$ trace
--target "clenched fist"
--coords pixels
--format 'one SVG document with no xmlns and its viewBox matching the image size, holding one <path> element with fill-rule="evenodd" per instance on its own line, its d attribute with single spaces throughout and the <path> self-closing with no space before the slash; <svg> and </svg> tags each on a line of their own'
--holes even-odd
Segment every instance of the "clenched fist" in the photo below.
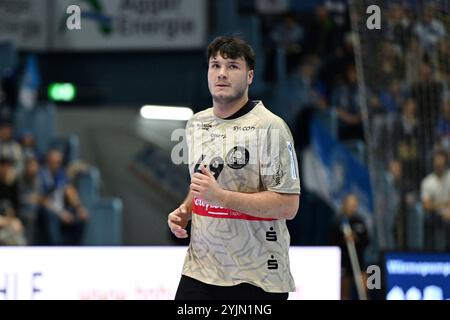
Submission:
<svg viewBox="0 0 450 320">
<path fill-rule="evenodd" d="M 168 215 L 168 225 L 172 233 L 178 238 L 187 238 L 188 236 L 186 229 L 186 227 L 191 216 L 191 214 L 188 210 L 185 204 L 182 204 Z"/>
</svg>

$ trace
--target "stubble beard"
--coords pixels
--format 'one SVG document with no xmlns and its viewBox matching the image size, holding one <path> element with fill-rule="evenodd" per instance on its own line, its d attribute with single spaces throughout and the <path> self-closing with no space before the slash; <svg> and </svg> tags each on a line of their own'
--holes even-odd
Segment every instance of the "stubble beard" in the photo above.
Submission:
<svg viewBox="0 0 450 320">
<path fill-rule="evenodd" d="M 223 104 L 227 104 L 231 103 L 240 99 L 244 96 L 245 92 L 245 89 L 241 89 L 243 90 L 238 91 L 234 94 L 228 95 L 220 94 L 213 94 L 212 97 L 214 102 L 216 103 Z"/>
</svg>

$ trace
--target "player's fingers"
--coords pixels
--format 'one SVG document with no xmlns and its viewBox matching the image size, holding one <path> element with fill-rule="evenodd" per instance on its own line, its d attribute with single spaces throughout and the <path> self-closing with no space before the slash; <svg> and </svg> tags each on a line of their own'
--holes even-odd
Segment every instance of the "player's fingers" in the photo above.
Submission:
<svg viewBox="0 0 450 320">
<path fill-rule="evenodd" d="M 181 221 L 181 217 L 178 216 L 174 214 L 173 215 L 169 215 L 169 221 L 174 223 L 179 222 Z"/>
<path fill-rule="evenodd" d="M 200 180 L 204 179 L 204 175 L 201 173 L 196 172 L 196 174 L 195 172 L 192 176 L 192 178 L 196 178 Z"/>
<path fill-rule="evenodd" d="M 202 180 L 199 179 L 195 177 L 194 176 L 191 180 L 191 183 L 196 183 L 194 184 L 200 185 L 202 184 Z"/>
<path fill-rule="evenodd" d="M 177 220 L 173 219 L 168 219 L 168 224 L 170 229 L 179 229 L 181 228 L 181 224 L 182 220 L 181 219 Z"/>
<path fill-rule="evenodd" d="M 168 224 L 169 230 L 170 228 L 172 232 L 175 231 L 177 225 L 173 222 L 170 220 L 168 220 Z"/>
<path fill-rule="evenodd" d="M 190 189 L 193 191 L 200 192 L 202 188 L 198 185 L 191 183 L 190 185 Z"/>
<path fill-rule="evenodd" d="M 182 234 L 184 235 L 176 235 L 177 238 L 183 239 L 188 237 L 188 235 L 186 234 Z"/>
<path fill-rule="evenodd" d="M 207 166 L 200 166 L 201 171 L 206 175 L 209 177 L 213 177 L 212 173 L 209 171 L 210 170 L 205 167 Z"/>
<path fill-rule="evenodd" d="M 180 211 L 178 207 L 177 209 L 172 212 L 168 215 L 168 219 L 173 220 L 175 220 L 179 218 L 181 212 Z"/>
<path fill-rule="evenodd" d="M 175 230 L 177 231 L 173 232 L 176 237 L 181 238 L 185 238 L 189 235 L 187 235 L 187 231 L 185 229 L 181 229 L 179 230 Z"/>
</svg>

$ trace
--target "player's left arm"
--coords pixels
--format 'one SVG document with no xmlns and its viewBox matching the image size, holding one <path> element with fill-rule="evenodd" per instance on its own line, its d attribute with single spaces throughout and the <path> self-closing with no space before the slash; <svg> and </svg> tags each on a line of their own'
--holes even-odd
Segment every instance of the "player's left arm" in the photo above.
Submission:
<svg viewBox="0 0 450 320">
<path fill-rule="evenodd" d="M 272 191 L 265 191 L 250 193 L 237 192 L 223 189 L 217 182 L 212 173 L 204 166 L 200 166 L 202 173 L 196 173 L 192 176 L 190 188 L 193 196 L 201 198 L 211 204 L 220 206 L 245 213 L 249 215 L 262 218 L 285 219 L 292 219 L 296 216 L 299 206 L 299 194 L 280 193 Z"/>
</svg>

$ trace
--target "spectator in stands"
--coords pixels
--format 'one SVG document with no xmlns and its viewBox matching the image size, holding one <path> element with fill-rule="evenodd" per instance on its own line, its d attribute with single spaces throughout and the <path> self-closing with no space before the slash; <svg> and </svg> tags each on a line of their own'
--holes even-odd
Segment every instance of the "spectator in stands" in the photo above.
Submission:
<svg viewBox="0 0 450 320">
<path fill-rule="evenodd" d="M 294 104 L 296 109 L 289 112 L 289 117 L 298 115 L 298 111 L 309 105 L 316 104 L 319 97 L 318 91 L 320 91 L 324 87 L 321 83 L 317 81 L 317 71 L 320 66 L 320 58 L 316 56 L 312 55 L 304 58 L 299 68 L 297 73 L 295 73 L 292 79 L 295 82 L 298 89 L 292 94 L 295 96 L 295 100 Z"/>
<path fill-rule="evenodd" d="M 344 36 L 350 29 L 349 8 L 347 0 L 325 0 L 324 5 L 332 19 L 337 29 L 337 35 L 336 33 L 337 38 L 341 41 Z"/>
<path fill-rule="evenodd" d="M 392 139 L 392 120 L 397 115 L 389 114 L 381 103 L 379 95 L 374 92 L 369 93 L 368 106 L 368 110 L 369 118 L 371 147 L 373 151 L 372 156 L 373 154 L 374 165 L 378 168 L 383 168 L 388 161 L 393 158 L 392 147 L 391 143 Z"/>
<path fill-rule="evenodd" d="M 20 137 L 19 142 L 22 148 L 22 151 L 24 159 L 31 159 L 29 158 L 41 159 L 41 156 L 36 146 L 36 141 L 34 136 L 32 132 L 27 130 L 21 133 Z"/>
<path fill-rule="evenodd" d="M 413 28 L 414 32 L 417 36 L 423 48 L 430 54 L 434 53 L 437 47 L 439 41 L 446 36 L 446 32 L 445 27 L 442 22 L 437 19 L 435 11 L 431 4 L 424 8 L 423 16 L 416 23 Z"/>
<path fill-rule="evenodd" d="M 341 298 L 344 300 L 348 300 L 355 296 L 352 293 L 352 282 L 354 282 L 353 272 L 349 252 L 347 248 L 347 242 L 349 241 L 354 243 L 360 268 L 365 269 L 365 258 L 364 260 L 365 250 L 369 243 L 369 239 L 367 227 L 363 217 L 358 212 L 359 201 L 355 194 L 347 194 L 343 200 L 341 211 L 337 217 L 335 222 L 332 227 L 331 236 L 332 244 L 340 247 L 342 256 L 341 262 L 342 266 L 342 287 Z M 351 230 L 351 235 L 345 235 L 342 224 L 349 223 Z M 363 272 L 361 282 L 362 280 L 364 288 L 367 288 L 366 283 L 366 277 L 365 272 Z"/>
<path fill-rule="evenodd" d="M 396 50 L 392 43 L 387 41 L 383 41 L 381 45 L 381 73 L 379 76 L 383 79 L 387 79 L 387 80 L 395 78 L 401 78 L 404 73 L 404 59 L 402 54 L 397 50 Z M 374 66 L 375 68 L 379 68 L 379 66 Z"/>
<path fill-rule="evenodd" d="M 380 98 L 381 94 L 379 95 L 378 95 L 373 92 L 371 92 L 368 99 L 368 104 L 369 118 L 370 116 L 372 123 L 374 119 L 374 118 L 381 117 L 381 118 L 385 118 L 385 116 L 388 111 L 387 109 L 382 102 Z"/>
<path fill-rule="evenodd" d="M 385 22 L 385 26 L 382 27 L 385 29 L 384 35 L 389 42 L 393 44 L 394 50 L 400 54 L 404 54 L 408 45 L 412 32 L 412 26 L 411 21 L 406 9 L 404 6 L 398 3 L 394 3 L 389 7 Z"/>
<path fill-rule="evenodd" d="M 12 165 L 12 160 L 3 156 L 0 160 L 0 201 L 8 203 L 8 207 L 10 207 L 14 210 L 14 214 L 16 214 L 18 210 L 19 206 L 18 193 L 17 181 L 17 177 L 14 169 Z"/>
<path fill-rule="evenodd" d="M 399 236 L 401 239 L 404 232 L 403 223 L 395 223 L 402 220 L 405 218 L 405 213 L 401 205 L 402 201 L 402 171 L 401 162 L 397 160 L 394 160 L 389 163 L 389 167 L 385 177 L 385 187 L 383 190 L 385 193 L 382 198 L 386 203 L 386 207 L 379 213 L 383 216 L 379 218 L 379 234 L 381 234 L 379 241 L 380 248 L 383 250 L 392 250 L 397 249 L 397 244 L 401 243 L 398 238 Z"/>
<path fill-rule="evenodd" d="M 327 8 L 322 4 L 316 6 L 314 19 L 308 26 L 305 43 L 309 43 L 305 48 L 305 52 L 309 54 L 314 54 L 326 60 L 333 54 L 336 48 L 342 44 L 342 34 L 340 38 L 337 36 L 336 25 Z"/>
<path fill-rule="evenodd" d="M 338 86 L 343 82 L 349 65 L 354 65 L 355 61 L 354 52 L 354 44 L 355 38 L 353 33 L 349 32 L 343 36 L 343 40 L 337 43 L 334 49 L 328 57 L 322 61 L 322 67 L 319 71 L 319 77 L 320 81 L 324 83 L 327 88 L 330 88 L 329 92 L 330 91 L 337 86 Z M 327 95 L 328 100 L 332 102 L 332 96 Z M 324 57 L 319 57 L 322 59 Z"/>
<path fill-rule="evenodd" d="M 425 58 L 425 52 L 416 36 L 412 36 L 410 40 L 407 47 L 406 53 L 404 57 L 405 61 L 405 72 L 404 77 L 408 85 L 412 85 L 420 80 L 420 67 Z"/>
<path fill-rule="evenodd" d="M 362 120 L 360 110 L 360 99 L 355 66 L 356 65 L 352 64 L 347 67 L 345 81 L 336 87 L 332 96 L 331 104 L 336 110 L 339 121 L 339 138 L 342 140 L 359 139 L 363 140 L 364 136 L 362 124 Z"/>
<path fill-rule="evenodd" d="M 300 149 L 309 144 L 309 125 L 313 114 L 318 111 L 325 111 L 328 107 L 328 103 L 326 97 L 326 89 L 323 83 L 318 80 L 317 73 L 320 66 L 320 60 L 318 56 L 314 55 L 309 55 L 304 57 L 297 73 L 290 79 L 295 83 L 294 92 L 289 97 L 289 103 L 290 109 L 287 115 L 285 115 L 285 120 L 289 125 L 295 137 L 296 144 Z"/>
<path fill-rule="evenodd" d="M 382 216 L 379 222 L 381 228 L 380 233 L 383 234 L 383 240 L 380 239 L 380 248 L 383 250 L 404 250 L 408 248 L 408 240 L 407 236 L 409 221 L 411 217 L 409 213 L 413 210 L 417 200 L 416 183 L 411 178 L 409 174 L 404 175 L 402 164 L 399 160 L 395 159 L 389 162 L 388 170 L 385 176 L 385 188 L 382 189 L 384 193 L 382 197 L 386 203 L 385 209 L 381 212 Z"/>
<path fill-rule="evenodd" d="M 0 202 L 0 246 L 5 245 L 26 245 L 26 241 L 23 234 L 23 228 L 22 224 L 19 219 L 15 217 L 14 209 L 6 202 Z"/>
<path fill-rule="evenodd" d="M 386 112 L 393 113 L 399 113 L 404 101 L 404 96 L 401 88 L 401 84 L 400 80 L 394 78 L 390 82 L 387 89 L 382 89 L 380 93 L 380 101 Z"/>
<path fill-rule="evenodd" d="M 82 244 L 85 226 L 89 218 L 89 214 L 87 210 L 82 203 L 77 190 L 73 184 L 69 184 L 65 191 L 65 195 L 64 202 L 65 210 L 72 214 L 74 218 L 72 224 L 62 224 L 61 228 L 63 237 L 63 244 L 74 245 L 78 245 Z"/>
<path fill-rule="evenodd" d="M 19 219 L 17 219 L 16 214 L 19 206 L 17 184 L 15 173 L 12 164 L 12 160 L 5 158 L 0 158 L 0 245 L 21 245 L 26 243 L 22 233 L 23 229 L 22 225 Z"/>
<path fill-rule="evenodd" d="M 447 38 L 445 38 L 440 40 L 438 45 L 438 49 L 436 53 L 432 58 L 434 67 L 435 65 L 438 72 L 438 76 L 439 80 L 446 81 L 447 87 L 450 82 L 450 40 Z"/>
<path fill-rule="evenodd" d="M 41 219 L 41 223 L 45 232 L 43 241 L 49 244 L 67 244 L 74 245 L 81 244 L 85 223 L 88 218 L 88 212 L 83 206 L 79 198 L 75 187 L 69 183 L 64 169 L 61 165 L 63 161 L 61 152 L 57 150 L 51 150 L 47 153 L 46 164 L 40 171 L 40 175 L 43 192 L 43 199 L 39 214 Z"/>
<path fill-rule="evenodd" d="M 23 153 L 20 144 L 13 139 L 13 125 L 10 121 L 6 122 L 0 123 L 0 157 L 4 157 L 10 159 L 13 163 L 13 165 L 16 171 L 16 174 L 20 174 L 23 168 Z"/>
<path fill-rule="evenodd" d="M 425 250 L 434 250 L 441 249 L 450 250 L 450 172 L 448 168 L 447 156 L 445 152 L 438 150 L 433 157 L 433 172 L 427 175 L 423 180 L 421 186 L 421 195 L 422 203 L 425 213 Z M 440 247 L 444 243 L 444 248 Z"/>
<path fill-rule="evenodd" d="M 19 178 L 18 184 L 20 207 L 18 215 L 23 222 L 25 229 L 25 233 L 29 244 L 34 244 L 36 241 L 35 233 L 36 231 L 37 217 L 39 206 L 41 203 L 42 186 L 38 175 L 39 169 L 39 163 L 37 159 L 33 157 L 27 157 L 23 174 Z"/>
<path fill-rule="evenodd" d="M 283 48 L 286 60 L 286 70 L 287 74 L 291 74 L 295 69 L 298 64 L 303 48 L 302 48 L 305 35 L 303 27 L 299 24 L 294 15 L 290 14 L 286 14 L 283 19 L 282 22 L 275 26 L 275 29 L 270 33 L 270 37 L 275 44 L 279 48 Z"/>
<path fill-rule="evenodd" d="M 408 176 L 414 181 L 416 182 L 416 188 L 419 189 L 419 182 L 425 173 L 424 163 L 422 160 L 423 155 L 421 152 L 422 148 L 419 143 L 420 142 L 419 138 L 420 134 L 418 124 L 416 108 L 416 102 L 412 99 L 407 99 L 402 106 L 402 113 L 394 120 L 393 127 L 392 136 L 394 151 L 393 157 L 399 160 L 402 168 L 404 172 L 408 172 Z"/>
<path fill-rule="evenodd" d="M 443 83 L 437 80 L 432 71 L 431 66 L 427 63 L 422 63 L 420 71 L 420 80 L 412 85 L 411 94 L 417 105 L 417 111 L 419 130 L 421 132 L 420 139 L 420 145 L 425 147 L 424 154 L 429 154 L 434 144 L 434 133 L 436 126 L 437 119 L 440 113 L 440 108 L 442 103 L 443 93 Z"/>
</svg>

